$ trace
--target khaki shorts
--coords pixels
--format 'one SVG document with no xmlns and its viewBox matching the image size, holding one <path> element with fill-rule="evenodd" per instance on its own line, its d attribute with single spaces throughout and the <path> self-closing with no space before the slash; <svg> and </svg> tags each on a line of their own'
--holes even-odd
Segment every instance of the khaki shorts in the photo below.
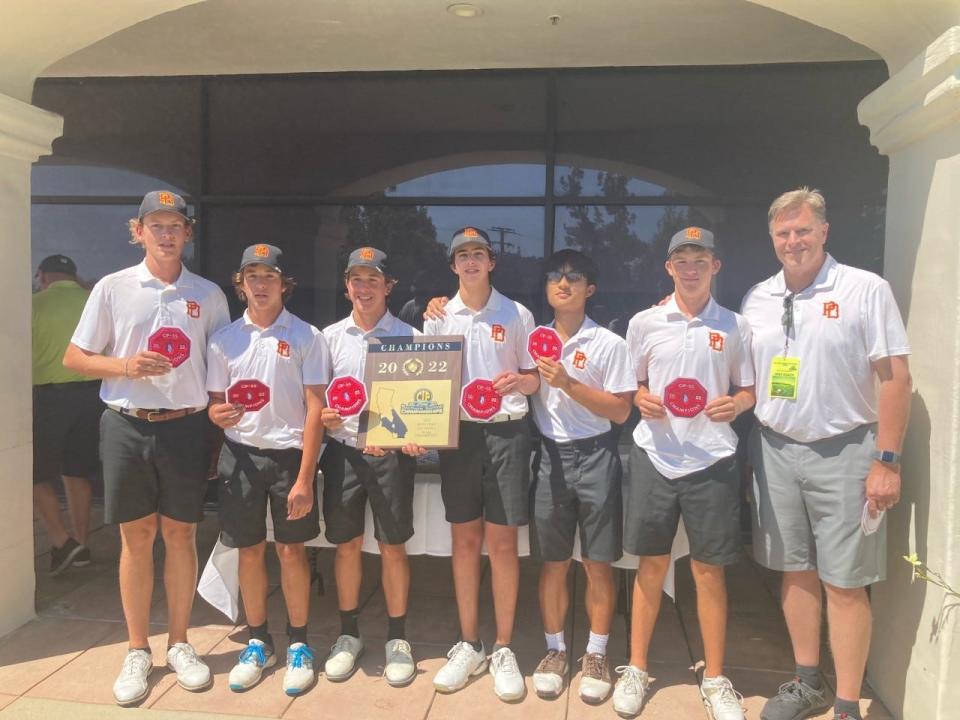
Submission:
<svg viewBox="0 0 960 720">
<path fill-rule="evenodd" d="M 758 425 L 752 431 L 749 442 L 750 459 L 753 466 L 753 551 L 757 562 L 771 569 L 782 571 L 816 570 L 822 581 L 841 588 L 863 587 L 886 578 L 886 521 L 873 535 L 863 535 L 860 522 L 865 501 L 865 480 L 871 468 L 876 439 L 876 426 L 870 423 L 838 436 L 807 443 L 798 442 Z"/>
</svg>

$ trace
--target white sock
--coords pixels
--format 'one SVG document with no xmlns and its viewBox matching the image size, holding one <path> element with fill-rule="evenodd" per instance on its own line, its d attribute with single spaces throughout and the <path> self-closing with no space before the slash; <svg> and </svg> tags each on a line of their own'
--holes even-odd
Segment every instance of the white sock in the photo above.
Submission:
<svg viewBox="0 0 960 720">
<path fill-rule="evenodd" d="M 564 638 L 564 631 L 559 631 L 561 632 L 553 634 L 549 633 L 545 633 L 545 637 L 548 650 L 556 650 L 562 652 L 566 652 L 566 646 Z"/>
<path fill-rule="evenodd" d="M 602 635 L 596 634 L 591 631 L 589 635 L 588 643 L 586 647 L 586 653 L 595 653 L 605 655 L 609 636 L 609 634 Z"/>
</svg>

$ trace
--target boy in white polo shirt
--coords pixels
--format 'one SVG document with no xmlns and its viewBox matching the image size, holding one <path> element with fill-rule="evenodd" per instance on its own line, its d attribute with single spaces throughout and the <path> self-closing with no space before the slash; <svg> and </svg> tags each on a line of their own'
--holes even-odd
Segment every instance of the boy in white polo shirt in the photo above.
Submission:
<svg viewBox="0 0 960 720">
<path fill-rule="evenodd" d="M 518 527 L 527 523 L 531 441 L 526 417 L 528 396 L 536 392 L 540 384 L 535 364 L 526 349 L 527 337 L 534 328 L 533 318 L 528 309 L 500 294 L 489 282 L 495 261 L 486 233 L 470 226 L 454 232 L 450 250 L 451 269 L 459 278 L 459 293 L 446 304 L 444 316 L 425 322 L 424 335 L 464 335 L 463 386 L 479 379 L 491 387 L 500 398 L 500 409 L 490 417 L 470 417 L 461 409 L 459 449 L 440 452 L 441 483 L 446 519 L 451 523 L 453 571 L 462 639 L 448 652 L 449 661 L 434 677 L 434 685 L 440 692 L 453 692 L 463 687 L 470 676 L 483 672 L 488 661 L 479 637 L 478 612 L 482 546 L 485 540 L 490 560 L 497 634 L 490 665 L 497 696 L 505 701 L 521 699 L 526 689 L 510 645 L 512 638 L 519 584 Z"/>
<path fill-rule="evenodd" d="M 641 412 L 631 451 L 626 496 L 624 549 L 641 557 L 633 593 L 630 664 L 617 669 L 621 675 L 614 693 L 614 707 L 620 714 L 635 715 L 640 711 L 648 685 L 647 654 L 660 604 L 663 582 L 669 567 L 672 543 L 681 515 L 690 541 L 692 570 L 697 590 L 697 607 L 706 663 L 701 692 L 714 720 L 743 720 L 743 709 L 730 681 L 722 675 L 727 609 L 724 567 L 740 559 L 740 488 L 735 455 L 737 438 L 729 423 L 754 404 L 754 375 L 751 356 L 749 327 L 742 317 L 718 305 L 711 296 L 711 281 L 720 268 L 711 231 L 690 226 L 672 236 L 665 267 L 674 281 L 674 294 L 666 304 L 639 313 L 630 321 L 627 338 L 640 385 L 635 402 Z"/>
<path fill-rule="evenodd" d="M 533 415 L 542 437 L 542 453 L 533 497 L 532 535 L 543 564 L 540 577 L 539 596 L 548 650 L 532 678 L 539 697 L 556 698 L 562 691 L 568 667 L 564 630 L 569 603 L 567 576 L 578 528 L 584 570 L 587 577 L 585 602 L 590 624 L 589 640 L 582 661 L 579 695 L 587 703 L 601 703 L 609 694 L 612 686 L 606 648 L 615 607 L 616 596 L 611 564 L 622 556 L 622 469 L 611 422 L 622 423 L 628 419 L 637 383 L 624 339 L 597 325 L 586 313 L 586 300 L 596 292 L 597 265 L 581 252 L 565 248 L 546 260 L 546 297 L 555 314 L 552 326 L 563 342 L 560 360 L 542 356 L 536 361 L 541 378 L 540 390 L 532 398 Z"/>
<path fill-rule="evenodd" d="M 320 463 L 324 478 L 323 501 L 326 540 L 337 545 L 335 564 L 341 631 L 324 666 L 328 680 L 341 681 L 350 678 L 364 649 L 358 623 L 362 565 L 362 548 L 366 507 L 369 500 L 381 555 L 382 581 L 388 617 L 384 675 L 390 685 L 401 686 L 413 681 L 417 670 L 405 631 L 410 575 L 405 543 L 413 536 L 413 500 L 416 459 L 397 451 L 357 447 L 359 414 L 343 419 L 336 409 L 326 407 L 322 417 L 328 432 L 328 444 Z M 387 310 L 387 298 L 396 283 L 387 270 L 387 255 L 377 248 L 363 247 L 350 253 L 344 277 L 352 312 L 345 318 L 323 330 L 331 352 L 333 377 L 348 376 L 363 380 L 369 340 L 386 337 L 411 337 L 418 333 Z"/>
<path fill-rule="evenodd" d="M 288 696 L 299 695 L 314 682 L 313 652 L 307 644 L 310 574 L 304 543 L 319 534 L 319 513 L 315 497 L 316 466 L 323 435 L 321 415 L 329 372 L 329 355 L 321 331 L 286 311 L 284 303 L 295 283 L 283 271 L 282 251 L 273 245 L 259 244 L 247 247 L 232 281 L 238 297 L 248 305 L 243 316 L 214 335 L 209 344 L 207 386 L 211 402 L 208 415 L 226 433 L 218 464 L 221 541 L 229 547 L 239 548 L 239 579 L 250 638 L 228 680 L 231 691 L 247 690 L 258 682 L 264 669 L 277 661 L 267 624 L 266 511 L 269 503 L 288 619 L 288 644 L 283 689 Z"/>
<path fill-rule="evenodd" d="M 101 453 L 104 485 L 105 521 L 120 525 L 121 547 L 119 583 L 130 646 L 112 692 L 119 705 L 133 705 L 147 697 L 153 662 L 147 638 L 154 577 L 153 547 L 158 530 L 164 539 L 165 553 L 164 577 L 168 609 L 168 665 L 177 672 L 178 683 L 187 690 L 200 690 L 210 685 L 211 673 L 187 641 L 187 629 L 197 581 L 195 526 L 202 518 L 209 450 L 206 381 L 206 352 L 208 337 L 230 321 L 225 295 L 215 284 L 188 271 L 180 258 L 194 231 L 184 198 L 170 191 L 155 191 L 145 194 L 137 218 L 130 222 L 133 243 L 142 245 L 146 254 L 142 263 L 104 277 L 93 288 L 63 361 L 65 367 L 102 380 L 100 397 L 108 407 L 101 417 Z"/>
</svg>

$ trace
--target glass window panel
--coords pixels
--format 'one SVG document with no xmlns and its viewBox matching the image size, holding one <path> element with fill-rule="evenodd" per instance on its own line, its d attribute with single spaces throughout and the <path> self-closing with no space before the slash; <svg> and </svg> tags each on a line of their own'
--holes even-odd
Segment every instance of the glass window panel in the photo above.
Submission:
<svg viewBox="0 0 960 720">
<path fill-rule="evenodd" d="M 506 196 L 538 196 L 544 194 L 545 167 L 543 163 L 533 164 L 510 163 L 495 165 L 479 165 L 435 172 L 387 186 L 383 193 L 386 197 L 408 197 L 449 196 L 472 197 L 488 195 Z M 351 190 L 347 188 L 340 194 L 348 194 Z"/>
<path fill-rule="evenodd" d="M 503 228 L 503 248 L 493 277 L 496 287 L 534 310 L 542 303 L 540 281 L 543 241 L 543 210 L 537 207 L 360 206 L 210 208 L 208 212 L 204 246 L 210 277 L 223 286 L 228 285 L 245 246 L 258 242 L 274 242 L 284 251 L 284 261 L 299 284 L 287 306 L 295 313 L 321 328 L 345 316 L 349 312 L 342 277 L 348 255 L 353 249 L 371 244 L 388 253 L 391 270 L 398 281 L 390 297 L 390 310 L 399 315 L 410 300 L 417 300 L 406 308 L 405 317 L 417 320 L 413 307 L 422 305 L 427 298 L 456 293 L 457 281 L 448 264 L 448 249 L 453 230 L 471 223 L 487 229 L 499 248 L 501 231 L 488 228 Z M 242 306 L 231 297 L 235 317 Z"/>
<path fill-rule="evenodd" d="M 73 259 L 77 266 L 79 278 L 91 284 L 108 274 L 143 261 L 144 253 L 141 247 L 130 243 L 128 220 L 137 216 L 138 206 L 116 205 L 69 205 L 35 204 L 31 208 L 32 236 L 31 256 L 32 268 L 36 269 L 42 259 L 52 254 L 63 254 Z M 186 245 L 184 259 L 188 267 L 194 269 L 194 243 Z"/>
<path fill-rule="evenodd" d="M 545 176 L 522 166 L 544 164 L 546 84 L 543 74 L 438 73 L 349 76 L 297 76 L 280 78 L 218 79 L 209 80 L 210 124 L 210 189 L 212 193 L 313 194 L 364 197 L 395 193 L 410 196 L 403 184 L 434 174 L 469 169 L 470 196 L 543 195 Z M 459 196 L 466 181 L 446 176 L 418 182 L 419 187 L 439 196 Z M 484 172 L 484 166 L 500 166 L 499 172 Z"/>
<path fill-rule="evenodd" d="M 31 181 L 31 191 L 34 196 L 88 196 L 92 195 L 115 196 L 138 196 L 157 189 L 171 190 L 184 196 L 186 191 L 160 179 L 128 170 L 98 166 L 84 165 L 41 164 L 36 163 L 32 166 Z"/>
<path fill-rule="evenodd" d="M 201 162 L 201 95 L 199 78 L 84 78 L 75 80 L 53 79 L 36 81 L 33 104 L 63 115 L 65 119 L 63 136 L 53 142 L 53 156 L 41 158 L 40 165 L 89 165 L 125 170 L 152 178 L 163 179 L 161 183 L 196 194 L 200 188 Z M 116 180 L 93 176 L 94 182 L 76 194 L 83 195 L 111 194 L 130 195 L 142 194 L 142 184 L 136 183 L 118 193 L 114 191 Z"/>
</svg>

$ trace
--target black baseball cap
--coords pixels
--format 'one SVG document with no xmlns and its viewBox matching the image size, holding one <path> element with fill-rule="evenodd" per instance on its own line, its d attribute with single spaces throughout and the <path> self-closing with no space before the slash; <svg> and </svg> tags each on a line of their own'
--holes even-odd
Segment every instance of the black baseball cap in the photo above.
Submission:
<svg viewBox="0 0 960 720">
<path fill-rule="evenodd" d="M 247 265 L 257 264 L 261 264 L 272 268 L 282 274 L 281 266 L 283 253 L 278 247 L 271 245 L 262 243 L 249 246 L 244 250 L 241 261 L 240 268 L 241 272 Z"/>
<path fill-rule="evenodd" d="M 193 220 L 187 213 L 187 204 L 181 196 L 171 191 L 166 190 L 150 191 L 144 196 L 139 209 L 138 219 L 142 221 L 146 215 L 154 212 L 163 211 L 173 212 L 181 215 L 186 220 L 192 224 Z"/>
<path fill-rule="evenodd" d="M 38 272 L 53 272 L 62 273 L 70 275 L 77 275 L 77 266 L 72 259 L 62 254 L 54 254 L 43 259 L 38 266 Z"/>
</svg>

